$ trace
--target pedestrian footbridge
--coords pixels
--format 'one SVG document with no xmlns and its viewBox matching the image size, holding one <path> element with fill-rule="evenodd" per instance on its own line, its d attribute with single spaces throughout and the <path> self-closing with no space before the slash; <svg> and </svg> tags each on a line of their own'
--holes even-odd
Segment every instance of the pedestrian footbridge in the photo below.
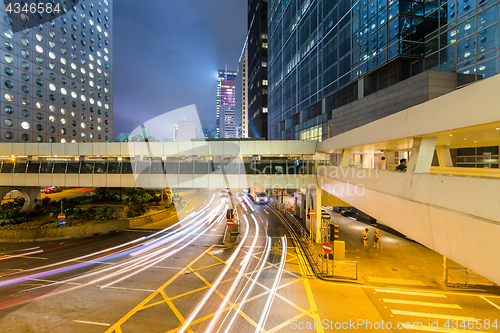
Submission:
<svg viewBox="0 0 500 333">
<path fill-rule="evenodd" d="M 500 76 L 495 76 L 435 99 L 318 143 L 317 152 L 326 154 L 331 163 L 317 167 L 317 179 L 319 187 L 424 245 L 500 284 L 500 170 L 498 166 L 498 156 L 488 156 L 489 161 L 497 168 L 462 168 L 453 166 L 450 148 L 500 146 L 500 94 Z M 399 156 L 409 156 L 408 168 L 406 172 L 393 171 Z"/>
</svg>

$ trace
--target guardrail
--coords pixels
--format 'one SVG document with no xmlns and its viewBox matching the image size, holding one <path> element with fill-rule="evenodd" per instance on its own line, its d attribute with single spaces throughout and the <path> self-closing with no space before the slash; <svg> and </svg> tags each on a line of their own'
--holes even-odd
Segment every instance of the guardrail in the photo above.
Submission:
<svg viewBox="0 0 500 333">
<path fill-rule="evenodd" d="M 446 267 L 446 273 L 445 282 L 446 286 L 451 287 L 468 287 L 472 285 L 479 285 L 496 286 L 496 284 L 490 281 L 478 274 L 471 270 L 467 268 Z"/>
<path fill-rule="evenodd" d="M 311 266 L 316 276 L 323 278 L 331 277 L 358 280 L 358 266 L 356 261 L 343 261 L 330 259 L 331 254 L 327 257 L 322 253 L 318 253 L 314 244 L 310 239 L 310 232 L 300 224 L 295 217 L 285 208 L 287 207 L 271 197 L 270 206 L 276 210 L 285 220 L 289 222 L 289 226 L 292 228 L 299 240 Z"/>
</svg>

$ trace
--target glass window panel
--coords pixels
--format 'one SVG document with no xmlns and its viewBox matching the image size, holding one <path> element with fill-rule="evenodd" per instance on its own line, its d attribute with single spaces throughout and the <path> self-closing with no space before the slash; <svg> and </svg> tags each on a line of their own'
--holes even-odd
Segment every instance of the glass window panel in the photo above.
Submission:
<svg viewBox="0 0 500 333">
<path fill-rule="evenodd" d="M 179 162 L 168 162 L 168 160 L 164 162 L 164 167 L 166 175 L 167 174 L 178 174 L 179 172 Z"/>
<path fill-rule="evenodd" d="M 181 161 L 180 165 L 179 166 L 179 174 L 193 174 L 193 162 L 191 161 Z"/>
<path fill-rule="evenodd" d="M 194 174 L 199 174 L 203 175 L 204 174 L 208 174 L 209 167 L 209 163 L 208 162 L 204 162 L 196 161 L 194 167 Z"/>
<path fill-rule="evenodd" d="M 121 174 L 133 174 L 133 170 L 132 163 L 130 162 L 122 162 L 121 164 L 122 168 L 121 170 Z"/>
<path fill-rule="evenodd" d="M 108 166 L 108 174 L 120 174 L 121 164 L 120 162 L 110 162 Z"/>
<path fill-rule="evenodd" d="M 239 161 L 238 161 L 234 160 L 236 161 L 226 162 L 224 167 L 227 174 L 239 174 Z"/>
<path fill-rule="evenodd" d="M 53 162 L 42 162 L 41 164 L 40 173 L 52 173 L 53 166 Z"/>
<path fill-rule="evenodd" d="M 478 64 L 477 67 L 477 73 L 478 79 L 482 79 L 496 75 L 500 73 L 499 64 L 499 59 L 498 57 Z"/>
<path fill-rule="evenodd" d="M 210 164 L 209 168 L 209 173 L 220 174 L 222 173 L 222 163 L 218 162 L 214 162 L 212 161 L 208 163 Z"/>
<path fill-rule="evenodd" d="M 107 172 L 107 162 L 95 162 L 94 173 L 97 174 L 106 174 Z"/>
<path fill-rule="evenodd" d="M 54 168 L 53 173 L 63 174 L 66 173 L 66 168 L 67 162 L 57 162 L 54 164 Z"/>
<path fill-rule="evenodd" d="M 66 173 L 69 174 L 78 174 L 80 169 L 80 163 L 76 162 L 71 162 L 67 164 L 67 169 Z"/>
<path fill-rule="evenodd" d="M 151 168 L 150 173 L 153 174 L 163 174 L 164 172 L 163 164 L 161 160 L 153 160 L 155 161 L 151 161 Z"/>
<path fill-rule="evenodd" d="M 82 161 L 84 162 L 81 162 L 80 170 L 80 174 L 92 174 L 94 169 L 94 163 L 92 162 L 86 161 Z"/>
<path fill-rule="evenodd" d="M 14 163 L 12 163 L 4 161 L 2 164 L 2 168 L 1 173 L 13 173 Z"/>
<path fill-rule="evenodd" d="M 136 161 L 134 165 L 134 174 L 137 175 L 149 175 L 150 173 L 151 161 Z"/>
<path fill-rule="evenodd" d="M 33 162 L 31 160 L 28 164 L 27 172 L 30 173 L 39 173 L 40 165 L 41 164 L 37 162 Z"/>
<path fill-rule="evenodd" d="M 27 162 L 16 162 L 14 169 L 14 173 L 26 173 Z"/>
</svg>

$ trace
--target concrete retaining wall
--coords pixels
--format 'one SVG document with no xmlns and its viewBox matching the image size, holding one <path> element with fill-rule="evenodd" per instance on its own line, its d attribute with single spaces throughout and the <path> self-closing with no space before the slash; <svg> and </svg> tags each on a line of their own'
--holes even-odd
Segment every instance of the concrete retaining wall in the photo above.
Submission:
<svg viewBox="0 0 500 333">
<path fill-rule="evenodd" d="M 29 241 L 72 238 L 87 237 L 99 234 L 103 234 L 122 231 L 127 229 L 145 225 L 163 220 L 177 214 L 175 208 L 170 208 L 154 214 L 128 219 L 116 220 L 79 226 L 41 229 L 27 229 L 5 230 L 0 229 L 0 242 L 10 242 Z"/>
</svg>

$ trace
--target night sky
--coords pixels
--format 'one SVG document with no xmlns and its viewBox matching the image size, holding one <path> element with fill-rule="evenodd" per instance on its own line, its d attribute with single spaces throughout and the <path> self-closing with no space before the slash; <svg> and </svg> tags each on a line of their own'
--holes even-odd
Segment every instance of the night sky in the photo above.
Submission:
<svg viewBox="0 0 500 333">
<path fill-rule="evenodd" d="M 114 112 L 114 137 L 123 132 L 129 132 L 150 119 L 169 111 L 195 104 L 203 127 L 215 127 L 215 121 L 217 70 L 227 64 L 229 70 L 236 70 L 239 57 L 247 34 L 247 0 L 190 0 L 174 1 L 152 0 L 116 0 L 114 4 L 114 23 L 113 38 L 114 58 L 113 62 Z"/>
</svg>

